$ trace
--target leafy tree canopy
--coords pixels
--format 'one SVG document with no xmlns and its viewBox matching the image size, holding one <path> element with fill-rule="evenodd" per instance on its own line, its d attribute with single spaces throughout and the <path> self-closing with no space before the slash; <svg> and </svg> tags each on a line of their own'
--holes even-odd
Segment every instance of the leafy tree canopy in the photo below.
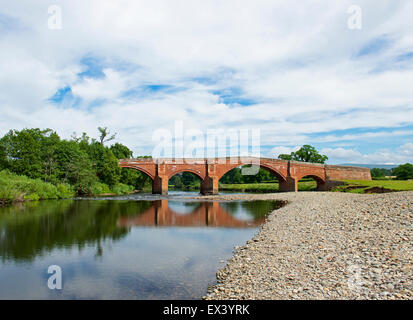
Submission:
<svg viewBox="0 0 413 320">
<path fill-rule="evenodd" d="M 3 165 L 13 172 L 21 175 L 25 175 L 31 178 L 43 178 L 47 182 L 54 164 L 54 158 L 53 154 L 56 146 L 60 141 L 60 137 L 53 130 L 49 129 L 42 130 L 37 128 L 33 129 L 11 130 L 4 136 L 0 140 L 0 147 L 2 151 Z"/>
<path fill-rule="evenodd" d="M 290 154 L 279 154 L 278 157 L 278 159 L 285 160 L 292 160 L 292 155 Z"/>
<path fill-rule="evenodd" d="M 98 130 L 100 134 L 99 139 L 100 144 L 102 144 L 102 145 L 106 142 L 108 142 L 114 140 L 116 137 L 116 133 L 110 136 L 109 137 L 110 133 L 107 128 L 108 127 L 98 127 Z"/>
<path fill-rule="evenodd" d="M 71 140 L 61 140 L 57 133 L 50 129 L 31 128 L 33 129 L 11 130 L 0 139 L 0 169 L 7 169 L 16 174 L 35 179 L 39 178 L 46 182 L 55 184 L 62 183 L 68 183 L 74 187 L 78 194 L 90 194 L 94 183 L 103 183 L 111 187 L 122 181 L 122 171 L 118 164 L 118 159 L 114 152 L 120 157 L 131 157 L 132 153 L 127 147 L 120 144 L 109 147 L 104 146 L 104 142 L 113 140 L 115 135 L 111 136 L 107 128 L 99 128 L 100 136 L 99 140 L 91 139 L 85 132 L 78 138 L 74 132 Z M 134 186 L 139 176 L 131 174 L 135 177 Z M 124 178 L 132 178 L 128 175 Z"/>
<path fill-rule="evenodd" d="M 386 169 L 382 168 L 373 168 L 370 170 L 372 178 L 381 178 L 387 176 L 391 176 L 392 174 L 391 170 Z"/>
<path fill-rule="evenodd" d="M 116 143 L 109 148 L 118 159 L 124 159 L 133 158 L 133 152 L 126 146 L 122 144 L 118 143 Z"/>
<path fill-rule="evenodd" d="M 413 179 L 413 164 L 407 163 L 402 165 L 401 165 L 394 169 L 392 174 L 396 176 L 398 180 L 402 180 Z"/>
<path fill-rule="evenodd" d="M 324 164 L 327 159 L 328 161 L 328 157 L 325 155 L 321 155 L 313 146 L 309 145 L 303 145 L 300 149 L 295 152 L 291 152 L 290 155 L 286 154 L 280 154 L 277 158 L 284 160 L 292 160 L 305 162 L 318 163 Z"/>
</svg>

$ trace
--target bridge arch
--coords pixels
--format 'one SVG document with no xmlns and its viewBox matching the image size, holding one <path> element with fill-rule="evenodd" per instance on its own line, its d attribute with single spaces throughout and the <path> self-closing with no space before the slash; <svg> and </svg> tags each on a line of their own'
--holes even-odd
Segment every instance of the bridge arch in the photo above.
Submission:
<svg viewBox="0 0 413 320">
<path fill-rule="evenodd" d="M 308 174 L 301 174 L 300 176 L 296 177 L 297 182 L 304 178 L 305 177 L 310 177 L 317 181 L 317 182 L 324 183 L 326 182 L 325 178 L 320 175 L 312 173 Z"/>
<path fill-rule="evenodd" d="M 154 180 L 154 175 L 145 169 L 143 168 L 131 165 L 122 165 L 121 168 L 135 169 L 136 170 L 141 172 L 145 174 L 151 178 L 151 180 Z"/>
<path fill-rule="evenodd" d="M 311 178 L 315 180 L 317 185 L 317 190 L 321 190 L 325 184 L 326 182 L 325 178 L 317 174 L 303 174 L 305 175 L 301 175 L 297 178 L 296 179 L 297 185 L 299 181 L 306 177 Z"/>
<path fill-rule="evenodd" d="M 268 171 L 277 178 L 277 180 L 281 182 L 286 181 L 286 178 L 282 173 L 275 169 L 265 164 L 259 164 L 259 167 L 264 169 Z M 234 164 L 233 166 L 229 167 L 227 167 L 227 170 L 222 173 L 218 176 L 218 179 L 220 179 L 227 173 L 236 168 L 245 166 L 250 165 L 252 164 L 250 163 L 241 164 L 243 163 L 239 164 Z"/>
<path fill-rule="evenodd" d="M 278 182 L 279 190 L 282 189 L 287 182 L 287 177 L 285 177 L 283 173 L 279 172 L 276 168 L 271 167 L 271 166 L 264 163 L 261 163 L 256 165 L 270 173 L 271 176 L 276 178 Z M 255 164 L 248 163 L 242 164 L 244 163 L 239 163 L 229 167 L 227 167 L 225 171 L 219 176 L 218 181 L 225 176 L 225 174 L 229 173 L 230 171 L 235 169 L 238 168 L 250 165 L 254 165 Z M 217 191 L 219 191 L 219 183 L 217 183 Z M 276 192 L 277 191 L 276 187 L 272 192 Z"/>
<path fill-rule="evenodd" d="M 201 192 L 201 187 L 202 183 L 205 179 L 199 171 L 187 168 L 183 168 L 172 172 L 167 176 L 168 184 L 168 190 L 171 185 L 174 187 L 170 190 L 198 191 Z"/>
<path fill-rule="evenodd" d="M 273 168 L 267 165 L 263 164 L 259 166 L 260 167 L 267 170 L 277 178 L 279 182 L 281 182 L 286 181 L 287 178 L 280 172 Z"/>
<path fill-rule="evenodd" d="M 205 176 L 202 176 L 202 175 L 199 171 L 188 168 L 183 168 L 172 172 L 168 175 L 168 179 L 170 179 L 174 176 L 180 173 L 188 172 L 193 174 L 197 176 L 201 181 L 204 180 Z"/>
</svg>

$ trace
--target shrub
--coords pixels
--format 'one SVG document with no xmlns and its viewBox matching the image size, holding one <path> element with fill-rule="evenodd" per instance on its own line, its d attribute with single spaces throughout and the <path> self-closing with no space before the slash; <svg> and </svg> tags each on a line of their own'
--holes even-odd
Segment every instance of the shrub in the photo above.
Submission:
<svg viewBox="0 0 413 320">
<path fill-rule="evenodd" d="M 15 190 L 10 188 L 6 185 L 0 182 L 0 199 L 6 201 L 4 202 L 9 202 L 13 200 L 18 199 L 21 194 L 22 193 L 17 190 Z"/>
<path fill-rule="evenodd" d="M 72 197 L 74 194 L 73 188 L 66 184 L 61 184 L 57 186 L 50 183 L 46 183 L 39 179 L 31 179 L 25 176 L 21 176 L 10 172 L 6 170 L 0 171 L 0 199 L 7 200 L 7 202 L 19 200 L 31 200 L 35 201 L 43 199 L 55 199 Z"/>
<path fill-rule="evenodd" d="M 132 186 L 120 183 L 117 183 L 112 189 L 113 193 L 115 193 L 119 195 L 122 194 L 127 194 L 131 193 L 134 189 L 134 187 Z"/>
<path fill-rule="evenodd" d="M 38 194 L 34 193 L 27 195 L 24 196 L 25 201 L 26 200 L 32 201 L 36 201 L 40 200 L 40 198 Z"/>
<path fill-rule="evenodd" d="M 71 185 L 62 183 L 57 185 L 58 194 L 59 198 L 64 199 L 71 198 L 75 196 L 75 191 L 73 187 Z"/>
<path fill-rule="evenodd" d="M 91 194 L 97 195 L 107 193 L 111 193 L 111 191 L 108 185 L 105 184 L 100 182 L 96 182 L 92 184 L 91 189 Z"/>
</svg>

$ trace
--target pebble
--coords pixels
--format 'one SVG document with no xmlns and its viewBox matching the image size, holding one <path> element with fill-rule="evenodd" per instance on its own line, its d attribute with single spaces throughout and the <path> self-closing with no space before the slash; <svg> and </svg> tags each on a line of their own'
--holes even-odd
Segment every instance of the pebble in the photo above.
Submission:
<svg viewBox="0 0 413 320">
<path fill-rule="evenodd" d="M 205 299 L 389 299 L 413 299 L 413 192 L 399 192 L 379 194 L 359 194 L 328 192 L 300 192 L 257 195 L 246 194 L 236 195 L 221 195 L 207 197 L 216 200 L 249 200 L 270 199 L 287 201 L 287 205 L 271 213 L 257 235 L 243 246 L 235 248 L 232 258 L 228 260 L 226 266 L 217 272 L 218 284 L 206 294 Z"/>
</svg>

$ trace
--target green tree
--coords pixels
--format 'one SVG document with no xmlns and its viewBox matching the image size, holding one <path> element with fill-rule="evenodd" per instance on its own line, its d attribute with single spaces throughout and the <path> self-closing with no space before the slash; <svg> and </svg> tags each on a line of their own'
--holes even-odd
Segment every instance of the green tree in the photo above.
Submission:
<svg viewBox="0 0 413 320">
<path fill-rule="evenodd" d="M 144 173 L 134 169 L 128 168 L 121 168 L 121 172 L 120 181 L 118 182 L 128 185 L 132 186 L 137 190 L 141 190 L 145 188 L 151 181 L 150 177 Z"/>
<path fill-rule="evenodd" d="M 41 156 L 42 162 L 43 180 L 47 182 L 58 183 L 56 175 L 57 164 L 56 159 L 56 149 L 59 145 L 61 141 L 60 138 L 56 132 L 50 130 L 43 132 L 43 137 L 41 145 Z"/>
<path fill-rule="evenodd" d="M 398 180 L 402 180 L 413 179 L 413 164 L 407 163 L 406 164 L 400 165 L 396 168 L 394 169 L 392 174 L 396 176 Z"/>
<path fill-rule="evenodd" d="M 295 152 L 291 152 L 290 155 L 282 154 L 279 155 L 278 158 L 284 160 L 292 160 L 305 162 L 318 163 L 324 164 L 327 159 L 328 161 L 328 157 L 325 155 L 321 155 L 313 146 L 309 145 L 303 145 L 300 149 Z"/>
<path fill-rule="evenodd" d="M 39 178 L 57 185 L 61 182 L 67 183 L 73 186 L 78 194 L 90 194 L 92 190 L 96 190 L 99 181 L 101 188 L 106 185 L 106 189 L 114 187 L 120 182 L 134 186 L 139 190 L 148 185 L 148 176 L 136 170 L 121 169 L 118 164 L 118 158 L 129 158 L 133 156 L 132 152 L 127 146 L 117 143 L 109 147 L 104 147 L 105 142 L 113 140 L 115 136 L 110 134 L 107 128 L 98 128 L 101 134 L 99 140 L 91 139 L 85 132 L 79 137 L 74 133 L 71 140 L 61 140 L 57 133 L 50 129 L 42 130 L 38 128 L 33 129 L 11 130 L 0 139 L 0 169 L 6 168 L 14 173 L 35 179 Z"/>
<path fill-rule="evenodd" d="M 258 174 L 256 176 L 256 182 L 260 183 L 262 182 L 266 182 L 274 180 L 274 176 L 267 170 L 262 168 L 260 168 Z"/>
<path fill-rule="evenodd" d="M 118 159 L 126 159 L 133 158 L 133 152 L 126 146 L 122 144 L 119 143 L 115 143 L 117 144 L 111 145 L 110 149 L 113 153 Z"/>
<path fill-rule="evenodd" d="M 292 155 L 290 154 L 279 154 L 278 157 L 278 159 L 285 160 L 292 160 Z"/>
<path fill-rule="evenodd" d="M 185 186 L 192 186 L 196 185 L 199 181 L 200 180 L 199 177 L 192 173 L 188 172 L 183 172 L 181 177 L 182 183 Z"/>
<path fill-rule="evenodd" d="M 57 176 L 60 181 L 68 183 L 74 186 L 75 190 L 78 194 L 90 194 L 92 185 L 98 181 L 95 170 L 92 167 L 92 163 L 85 151 L 81 149 L 79 144 L 75 141 L 67 141 L 65 140 L 60 142 L 56 150 L 57 172 Z"/>
<path fill-rule="evenodd" d="M 75 141 L 77 143 L 84 149 L 88 146 L 90 142 L 90 137 L 86 134 L 88 133 L 83 132 L 81 136 L 79 137 L 77 136 L 75 132 L 74 132 L 71 137 L 73 141 Z"/>
<path fill-rule="evenodd" d="M 51 129 L 41 130 L 37 128 L 35 129 L 11 130 L 0 140 L 0 144 L 3 150 L 6 154 L 7 162 L 6 166 L 13 172 L 21 175 L 25 175 L 31 178 L 45 178 L 51 171 L 53 152 L 53 144 L 49 141 L 53 140 L 55 143 L 61 139 Z"/>
<path fill-rule="evenodd" d="M 182 181 L 181 176 L 180 174 L 178 174 L 174 175 L 170 180 L 169 183 L 175 187 L 175 188 L 180 189 L 184 186 L 183 185 Z"/>
<path fill-rule="evenodd" d="M 4 146 L 0 144 L 0 170 L 2 170 L 6 168 L 7 166 L 7 154 Z"/>
<path fill-rule="evenodd" d="M 112 141 L 113 140 L 116 138 L 116 133 L 112 135 L 109 138 L 110 133 L 107 128 L 108 127 L 98 127 L 98 130 L 100 134 L 99 137 L 99 141 L 102 145 L 106 142 Z"/>
<path fill-rule="evenodd" d="M 92 162 L 92 165 L 95 170 L 98 177 L 100 181 L 112 187 L 119 182 L 121 174 L 121 169 L 118 163 L 118 160 L 109 148 L 98 142 L 93 142 L 87 146 L 87 153 Z"/>
<path fill-rule="evenodd" d="M 152 187 L 152 181 L 150 177 L 146 174 L 139 171 L 137 171 L 137 177 L 135 185 L 134 185 L 136 190 L 142 190 L 145 188 L 151 189 Z"/>
<path fill-rule="evenodd" d="M 92 139 L 85 133 L 78 137 L 74 132 L 71 140 L 61 140 L 57 133 L 50 129 L 42 130 L 38 128 L 18 130 L 11 130 L 0 139 L 0 169 L 7 169 L 14 173 L 34 179 L 39 178 L 57 185 L 62 182 L 72 185 L 78 194 L 90 194 L 93 190 L 115 188 L 120 191 L 118 184 L 120 182 L 139 189 L 150 187 L 150 180 L 146 174 L 135 170 L 121 169 L 118 164 L 118 158 L 132 158 L 134 153 L 126 146 L 118 143 L 106 148 L 103 143 L 113 140 L 117 134 L 111 135 L 107 128 L 99 128 L 100 136 L 98 140 Z M 149 155 L 138 158 L 151 158 Z"/>
<path fill-rule="evenodd" d="M 391 175 L 391 171 L 383 168 L 373 168 L 370 170 L 372 178 L 382 178 L 386 176 L 390 176 Z"/>
<path fill-rule="evenodd" d="M 142 190 L 144 187 L 148 179 L 147 175 L 137 170 L 126 168 L 122 168 L 121 171 L 120 179 L 119 181 L 124 184 L 133 186 L 137 190 Z M 133 152 L 126 146 L 119 143 L 115 143 L 117 144 L 111 145 L 110 149 L 117 159 L 127 159 L 133 157 Z"/>
<path fill-rule="evenodd" d="M 241 168 L 234 168 L 225 174 L 220 180 L 221 183 L 226 184 L 237 184 L 244 183 L 243 176 L 241 170 Z"/>
</svg>

